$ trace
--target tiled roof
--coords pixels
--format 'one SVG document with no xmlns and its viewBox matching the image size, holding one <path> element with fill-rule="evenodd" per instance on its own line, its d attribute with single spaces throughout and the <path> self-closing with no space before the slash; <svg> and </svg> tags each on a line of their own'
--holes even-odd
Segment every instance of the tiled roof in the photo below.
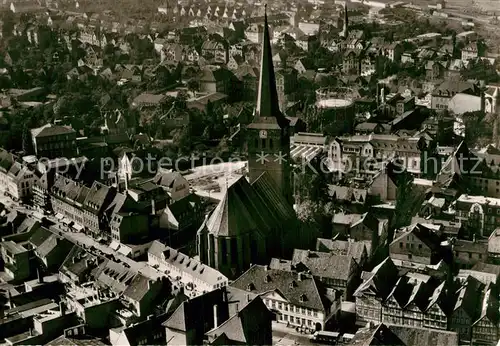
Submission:
<svg viewBox="0 0 500 346">
<path fill-rule="evenodd" d="M 111 260 L 105 260 L 98 268 L 95 275 L 96 281 L 101 285 L 109 288 L 119 294 L 123 293 L 131 284 L 133 280 L 137 273 L 134 271 L 124 266 L 123 264 L 115 262 Z"/>
<path fill-rule="evenodd" d="M 390 294 L 393 289 L 394 285 L 398 279 L 398 270 L 390 258 L 388 257 L 370 272 L 363 272 L 362 277 L 363 281 L 359 287 L 355 290 L 354 296 L 363 296 L 365 292 L 372 294 L 384 299 Z"/>
<path fill-rule="evenodd" d="M 292 265 L 296 266 L 301 263 L 310 270 L 311 274 L 315 276 L 323 277 L 340 280 L 347 280 L 357 268 L 357 263 L 351 256 L 343 255 L 336 255 L 332 253 L 327 253 L 305 250 L 295 249 L 293 254 Z"/>
<path fill-rule="evenodd" d="M 455 311 L 461 308 L 471 319 L 475 319 L 477 305 L 479 301 L 478 292 L 481 287 L 481 283 L 476 279 L 469 275 L 466 280 L 458 289 L 453 296 L 457 299 L 453 301 L 452 311 Z"/>
<path fill-rule="evenodd" d="M 95 181 L 92 186 L 88 191 L 83 204 L 88 207 L 95 210 L 100 211 L 107 199 L 109 194 L 114 190 L 107 186 Z"/>
<path fill-rule="evenodd" d="M 29 241 L 32 245 L 36 248 L 43 244 L 53 233 L 51 232 L 47 229 L 43 227 L 40 227 L 40 228 L 36 230 L 30 238 Z"/>
<path fill-rule="evenodd" d="M 267 266 L 254 265 L 230 285 L 240 289 L 247 290 L 253 293 L 262 294 L 271 291 L 277 291 L 293 305 L 310 308 L 315 310 L 324 311 L 328 310 L 319 292 L 317 283 L 315 279 L 304 275 L 286 271 L 268 269 Z"/>
<path fill-rule="evenodd" d="M 145 276 L 141 274 L 137 274 L 130 283 L 123 293 L 124 296 L 132 300 L 139 302 L 143 299 L 150 290 L 149 281 L 150 279 Z"/>
<path fill-rule="evenodd" d="M 72 134 L 76 132 L 70 127 L 66 126 L 54 125 L 49 123 L 39 128 L 33 129 L 32 128 L 31 133 L 33 138 L 37 138 L 67 134 Z"/>
<path fill-rule="evenodd" d="M 389 328 L 393 334 L 403 341 L 404 345 L 409 346 L 432 345 L 454 346 L 459 344 L 457 333 L 448 331 L 427 329 L 405 326 L 390 326 Z"/>
<path fill-rule="evenodd" d="M 489 284 L 485 289 L 482 298 L 481 296 L 480 305 L 481 303 L 480 313 L 477 320 L 474 324 L 475 325 L 485 318 L 493 324 L 497 326 L 500 319 L 500 316 L 498 292 L 497 286 Z"/>
<path fill-rule="evenodd" d="M 366 250 L 367 255 L 371 253 L 371 242 L 367 241 L 346 241 L 326 239 L 322 238 L 318 238 L 316 244 L 316 251 L 332 253 L 336 255 L 341 255 L 348 256 L 352 257 L 359 263 L 363 253 Z"/>
<path fill-rule="evenodd" d="M 163 259 L 180 270 L 187 273 L 195 278 L 207 283 L 214 285 L 224 280 L 228 280 L 220 272 L 202 263 L 198 260 L 190 257 L 174 249 L 163 244 L 158 241 L 154 241 L 148 251 L 155 256 Z"/>
<path fill-rule="evenodd" d="M 179 172 L 173 171 L 169 171 L 160 169 L 157 173 L 153 179 L 153 181 L 155 184 L 170 188 L 172 188 L 175 181 L 177 180 L 181 180 L 186 181 L 186 180 Z"/>
<path fill-rule="evenodd" d="M 368 346 L 372 345 L 397 346 L 406 346 L 387 326 L 383 324 L 379 324 L 378 326 L 369 326 L 358 330 L 354 337 L 347 345 L 352 346 Z"/>
<path fill-rule="evenodd" d="M 237 313 L 233 315 L 227 320 L 216 328 L 209 331 L 205 334 L 210 338 L 215 338 L 223 333 L 226 337 L 228 341 L 224 344 L 242 344 L 253 345 L 260 344 L 261 335 L 260 324 L 264 322 L 262 319 L 264 314 L 268 316 L 268 322 L 271 322 L 271 314 L 263 302 L 260 297 L 256 297 L 240 309 Z"/>
</svg>

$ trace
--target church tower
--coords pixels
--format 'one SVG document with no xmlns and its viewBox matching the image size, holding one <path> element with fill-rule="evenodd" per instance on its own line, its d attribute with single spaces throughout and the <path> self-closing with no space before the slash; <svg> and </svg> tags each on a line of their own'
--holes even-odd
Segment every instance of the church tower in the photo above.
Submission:
<svg viewBox="0 0 500 346">
<path fill-rule="evenodd" d="M 250 183 L 255 181 L 266 171 L 274 181 L 278 189 L 289 203 L 293 204 L 291 187 L 290 154 L 290 135 L 289 130 L 290 122 L 280 111 L 273 64 L 267 14 L 266 10 L 262 45 L 260 75 L 257 100 L 253 121 L 247 127 L 248 166 Z"/>
<path fill-rule="evenodd" d="M 341 37 L 346 38 L 348 37 L 348 13 L 347 4 L 347 0 L 345 2 L 344 10 L 344 14 L 343 29 L 341 33 Z"/>
</svg>

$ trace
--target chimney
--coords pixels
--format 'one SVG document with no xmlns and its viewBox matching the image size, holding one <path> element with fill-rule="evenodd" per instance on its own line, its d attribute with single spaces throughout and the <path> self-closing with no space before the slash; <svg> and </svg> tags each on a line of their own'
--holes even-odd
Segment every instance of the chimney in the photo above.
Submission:
<svg viewBox="0 0 500 346">
<path fill-rule="evenodd" d="M 476 234 L 473 234 L 473 242 L 476 243 Z"/>
<path fill-rule="evenodd" d="M 265 271 L 268 271 L 269 267 L 268 265 L 265 265 L 264 268 Z"/>
<path fill-rule="evenodd" d="M 217 328 L 218 326 L 218 308 L 217 304 L 214 304 L 213 309 L 214 326 L 214 328 Z"/>
<path fill-rule="evenodd" d="M 65 314 L 65 309 L 64 302 L 60 301 L 62 302 L 59 302 L 59 309 L 61 316 L 64 316 Z"/>
<path fill-rule="evenodd" d="M 386 100 L 385 93 L 385 87 L 383 84 L 380 91 L 381 103 L 384 104 L 385 104 Z"/>
<path fill-rule="evenodd" d="M 156 212 L 155 201 L 153 197 L 151 200 L 151 215 L 154 215 L 152 216 L 156 215 Z"/>
<path fill-rule="evenodd" d="M 37 273 L 38 283 L 41 283 L 39 284 L 43 283 L 43 277 L 40 272 L 39 268 L 37 268 Z"/>
<path fill-rule="evenodd" d="M 249 294 L 246 295 L 247 301 L 248 302 L 250 302 L 251 301 L 250 296 Z"/>
<path fill-rule="evenodd" d="M 148 280 L 147 284 L 148 282 L 148 290 L 150 290 L 154 282 L 152 281 L 154 280 Z"/>
<path fill-rule="evenodd" d="M 302 281 L 302 275 L 303 275 L 300 271 L 298 274 L 298 280 L 299 282 Z"/>
<path fill-rule="evenodd" d="M 307 255 L 306 255 L 308 259 L 310 256 L 310 250 L 307 250 Z"/>
</svg>

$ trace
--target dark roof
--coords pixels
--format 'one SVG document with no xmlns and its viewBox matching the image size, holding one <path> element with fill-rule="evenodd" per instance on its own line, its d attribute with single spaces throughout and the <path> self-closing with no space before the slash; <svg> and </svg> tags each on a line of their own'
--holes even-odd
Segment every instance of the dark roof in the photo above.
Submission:
<svg viewBox="0 0 500 346">
<path fill-rule="evenodd" d="M 385 324 L 380 324 L 374 327 L 370 326 L 366 328 L 359 329 L 353 339 L 346 345 L 359 346 L 368 346 L 375 345 L 380 346 L 384 345 L 389 346 L 405 346 L 405 343 L 398 338 Z"/>
<path fill-rule="evenodd" d="M 37 138 L 67 134 L 73 134 L 76 132 L 70 127 L 50 124 L 48 124 L 38 128 L 30 130 L 33 138 Z"/>
<path fill-rule="evenodd" d="M 206 333 L 209 338 L 215 339 L 222 334 L 225 335 L 226 341 L 224 344 L 239 344 L 256 345 L 261 344 L 263 330 L 260 329 L 261 324 L 268 322 L 270 331 L 272 315 L 260 297 L 255 297 L 235 314 L 222 324 Z M 267 316 L 267 322 L 264 317 Z"/>
<path fill-rule="evenodd" d="M 230 285 L 240 289 L 246 289 L 253 293 L 262 294 L 271 291 L 277 291 L 293 305 L 305 307 L 321 311 L 328 311 L 326 303 L 319 292 L 318 284 L 315 279 L 309 276 L 281 270 L 270 269 L 266 266 L 254 265 Z"/>
<path fill-rule="evenodd" d="M 458 334 L 454 332 L 440 330 L 436 330 L 404 326 L 390 326 L 390 331 L 401 340 L 403 341 L 404 345 L 410 346 L 433 345 L 453 346 L 459 344 L 458 339 Z"/>
<path fill-rule="evenodd" d="M 149 281 L 150 279 L 141 274 L 135 276 L 130 284 L 123 293 L 124 296 L 136 301 L 140 302 L 146 295 L 150 291 Z"/>
<path fill-rule="evenodd" d="M 267 15 L 266 12 L 264 20 L 264 29 L 262 43 L 262 53 L 257 101 L 254 122 L 277 123 L 279 127 L 284 128 L 289 126 L 289 122 L 280 111 L 276 86 L 276 82 L 273 64 L 273 60 Z"/>
<path fill-rule="evenodd" d="M 267 173 L 263 173 L 251 186 L 244 177 L 240 177 L 236 182 L 229 186 L 224 196 L 206 223 L 206 226 L 209 232 L 225 236 L 232 236 L 254 231 L 263 233 L 268 229 L 279 226 L 285 221 L 295 219 L 295 213 L 291 207 L 276 190 L 275 185 Z"/>
<path fill-rule="evenodd" d="M 388 257 L 378 265 L 370 272 L 362 272 L 362 278 L 363 282 L 361 284 L 356 290 L 354 294 L 355 297 L 362 296 L 366 293 L 367 294 L 374 295 L 382 299 L 386 299 L 393 289 L 394 286 L 398 279 L 399 272 L 397 268 L 389 257 Z"/>
<path fill-rule="evenodd" d="M 328 253 L 305 250 L 295 249 L 293 254 L 292 265 L 295 266 L 302 264 L 309 269 L 311 274 L 315 276 L 329 278 L 339 280 L 347 280 L 357 268 L 357 263 L 351 256 L 345 255 L 336 255 L 332 253 Z"/>
</svg>

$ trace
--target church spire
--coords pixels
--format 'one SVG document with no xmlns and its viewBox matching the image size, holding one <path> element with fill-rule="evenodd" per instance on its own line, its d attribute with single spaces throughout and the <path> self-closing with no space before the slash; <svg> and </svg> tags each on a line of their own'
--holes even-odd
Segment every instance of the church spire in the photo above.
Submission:
<svg viewBox="0 0 500 346">
<path fill-rule="evenodd" d="M 265 19 L 262 42 L 261 62 L 257 101 L 255 117 L 260 118 L 276 118 L 276 119 L 281 127 L 286 126 L 286 118 L 281 113 L 279 107 L 279 102 L 277 93 L 275 76 L 273 64 L 270 37 L 267 16 L 267 3 L 265 6 Z"/>
<path fill-rule="evenodd" d="M 348 34 L 348 15 L 347 2 L 348 2 L 347 0 L 345 1 L 344 10 L 344 19 L 342 35 L 345 38 L 347 38 Z"/>
</svg>

